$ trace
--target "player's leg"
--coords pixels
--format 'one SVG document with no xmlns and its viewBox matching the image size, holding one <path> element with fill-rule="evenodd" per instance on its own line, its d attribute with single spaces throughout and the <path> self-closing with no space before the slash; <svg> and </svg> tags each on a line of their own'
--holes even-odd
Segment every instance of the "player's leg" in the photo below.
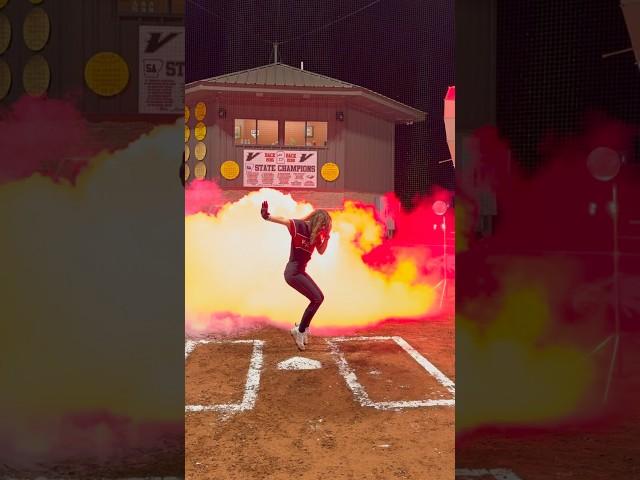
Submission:
<svg viewBox="0 0 640 480">
<path fill-rule="evenodd" d="M 302 278 L 298 281 L 303 284 L 307 294 L 304 295 L 311 301 L 303 314 L 299 328 L 300 332 L 305 333 L 318 309 L 324 300 L 324 296 L 321 290 L 309 275 L 305 273 L 301 273 Z"/>
<path fill-rule="evenodd" d="M 305 346 L 308 342 L 308 326 L 312 318 L 324 299 L 324 296 L 313 280 L 305 273 L 285 271 L 285 279 L 288 284 L 309 299 L 310 303 L 303 314 L 300 325 L 296 324 L 291 330 L 291 334 L 298 347 L 303 351 Z"/>
</svg>

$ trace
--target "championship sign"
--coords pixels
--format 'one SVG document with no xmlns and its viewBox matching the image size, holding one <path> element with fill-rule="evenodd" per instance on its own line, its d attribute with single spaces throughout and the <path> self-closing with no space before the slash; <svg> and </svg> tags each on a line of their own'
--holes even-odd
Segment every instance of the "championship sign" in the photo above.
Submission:
<svg viewBox="0 0 640 480">
<path fill-rule="evenodd" d="M 317 188 L 317 151 L 297 151 L 287 150 L 283 151 L 271 150 L 261 150 L 245 149 L 243 156 L 243 187 L 252 187 L 293 188 Z"/>
<path fill-rule="evenodd" d="M 184 98 L 184 69 L 185 65 L 184 44 L 184 27 L 166 26 L 146 26 L 139 26 L 139 69 L 140 73 L 139 88 L 139 113 L 152 114 L 183 114 Z"/>
</svg>

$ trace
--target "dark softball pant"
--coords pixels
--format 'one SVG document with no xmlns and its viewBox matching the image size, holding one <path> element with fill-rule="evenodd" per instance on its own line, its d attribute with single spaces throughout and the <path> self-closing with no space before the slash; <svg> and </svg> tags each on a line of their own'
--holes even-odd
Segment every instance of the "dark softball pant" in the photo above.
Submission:
<svg viewBox="0 0 640 480">
<path fill-rule="evenodd" d="M 310 302 L 308 306 L 303 313 L 299 328 L 299 332 L 303 332 L 308 328 L 311 321 L 324 299 L 324 295 L 318 286 L 306 272 L 300 270 L 298 264 L 294 262 L 289 262 L 285 270 L 284 276 L 287 283 L 307 298 Z"/>
</svg>

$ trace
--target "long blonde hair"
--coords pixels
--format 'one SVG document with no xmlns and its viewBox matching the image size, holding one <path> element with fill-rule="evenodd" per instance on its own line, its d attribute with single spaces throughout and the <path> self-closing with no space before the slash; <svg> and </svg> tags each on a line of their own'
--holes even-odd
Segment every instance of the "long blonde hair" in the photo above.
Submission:
<svg viewBox="0 0 640 480">
<path fill-rule="evenodd" d="M 312 245 L 315 245 L 318 235 L 321 230 L 325 229 L 330 232 L 332 225 L 332 221 L 330 216 L 327 211 L 322 209 L 318 209 L 313 211 L 312 213 L 303 218 L 303 221 L 309 222 L 311 228 L 311 232 L 310 239 Z"/>
</svg>

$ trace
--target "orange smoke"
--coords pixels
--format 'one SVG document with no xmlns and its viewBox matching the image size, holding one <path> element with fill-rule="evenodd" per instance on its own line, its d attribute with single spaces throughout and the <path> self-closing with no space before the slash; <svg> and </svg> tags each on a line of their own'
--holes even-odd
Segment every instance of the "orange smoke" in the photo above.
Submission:
<svg viewBox="0 0 640 480">
<path fill-rule="evenodd" d="M 198 332 L 217 330 L 226 318 L 265 319 L 279 326 L 291 325 L 298 320 L 309 301 L 285 283 L 283 273 L 289 255 L 290 235 L 284 226 L 263 221 L 259 214 L 261 202 L 267 199 L 272 214 L 289 218 L 299 218 L 314 210 L 311 204 L 299 202 L 276 190 L 264 189 L 247 195 L 236 202 L 226 204 L 214 214 L 198 213 L 185 217 L 185 298 L 187 331 Z M 388 318 L 414 318 L 423 316 L 431 311 L 437 296 L 434 288 L 421 272 L 418 258 L 408 250 L 398 252 L 392 264 L 382 270 L 371 267 L 363 260 L 363 256 L 382 244 L 384 229 L 374 216 L 372 210 L 347 201 L 341 210 L 332 212 L 333 228 L 330 242 L 324 255 L 314 254 L 306 270 L 325 293 L 325 301 L 312 322 L 313 329 L 346 329 L 373 324 Z"/>
</svg>

